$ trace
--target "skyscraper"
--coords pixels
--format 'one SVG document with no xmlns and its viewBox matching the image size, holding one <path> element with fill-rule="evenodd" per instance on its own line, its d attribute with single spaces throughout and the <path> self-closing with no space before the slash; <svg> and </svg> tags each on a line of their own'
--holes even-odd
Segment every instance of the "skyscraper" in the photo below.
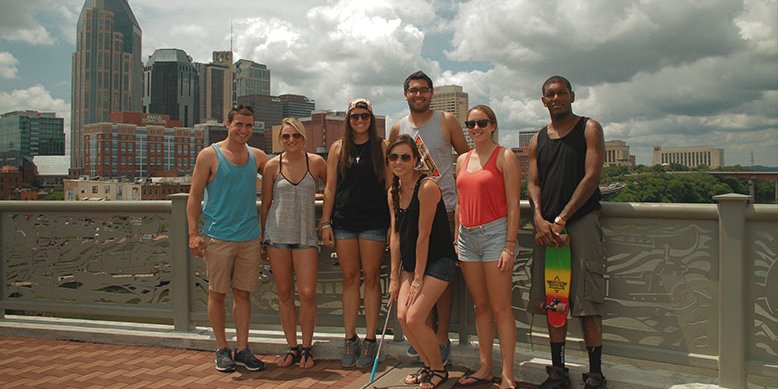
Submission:
<svg viewBox="0 0 778 389">
<path fill-rule="evenodd" d="M 233 65 L 232 61 L 233 55 L 231 51 L 216 51 L 212 53 L 213 62 L 207 64 L 199 63 L 194 63 L 199 75 L 199 123 L 203 123 L 209 120 L 214 120 L 218 122 L 223 122 L 227 111 L 233 106 Z"/>
<path fill-rule="evenodd" d="M 429 107 L 434 110 L 451 112 L 458 120 L 461 128 L 465 129 L 464 121 L 466 120 L 469 104 L 468 94 L 464 92 L 462 87 L 457 85 L 446 85 L 434 87 L 434 93 Z M 470 148 L 474 147 L 474 143 L 470 138 L 466 130 L 464 130 L 465 137 Z"/>
<path fill-rule="evenodd" d="M 233 101 L 237 101 L 238 97 L 257 94 L 262 95 L 270 95 L 270 70 L 266 65 L 257 63 L 249 60 L 241 59 L 234 63 L 234 92 Z"/>
<path fill-rule="evenodd" d="M 32 164 L 33 156 L 40 156 L 65 155 L 65 139 L 63 119 L 56 117 L 54 113 L 43 113 L 31 110 L 10 112 L 0 115 L 0 166 L 12 166 L 23 172 L 23 182 L 32 182 L 33 176 L 27 167 Z"/>
<path fill-rule="evenodd" d="M 190 57 L 181 49 L 158 49 L 150 56 L 144 72 L 143 112 L 169 115 L 172 119 L 181 121 L 184 127 L 190 127 L 199 121 L 199 107 L 197 103 L 199 96 L 199 77 Z"/>
<path fill-rule="evenodd" d="M 282 117 L 293 117 L 300 118 L 309 117 L 315 109 L 315 100 L 309 98 L 301 95 L 288 94 L 285 94 L 278 96 L 282 105 Z"/>
<path fill-rule="evenodd" d="M 141 55 L 141 29 L 129 5 L 127 0 L 85 0 L 77 25 L 77 39 L 76 50 L 72 58 L 71 135 L 71 173 L 80 174 L 83 170 L 83 128 L 85 124 L 107 121 L 111 112 L 126 111 L 140 112 L 142 110 L 143 66 Z"/>
</svg>

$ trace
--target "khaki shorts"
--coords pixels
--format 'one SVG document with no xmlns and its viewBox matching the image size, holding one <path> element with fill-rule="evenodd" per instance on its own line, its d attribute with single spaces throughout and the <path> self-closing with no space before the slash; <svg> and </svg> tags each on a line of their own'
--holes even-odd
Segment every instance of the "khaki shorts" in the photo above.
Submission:
<svg viewBox="0 0 778 389">
<path fill-rule="evenodd" d="M 207 244 L 205 258 L 210 291 L 225 294 L 233 288 L 251 292 L 257 288 L 259 272 L 260 250 L 260 238 L 249 241 L 227 241 L 206 237 Z"/>
<path fill-rule="evenodd" d="M 566 227 L 571 240 L 571 284 L 570 299 L 572 316 L 604 316 L 604 311 L 603 305 L 606 292 L 604 275 L 606 268 L 603 244 L 603 232 L 599 220 L 598 211 L 593 211 L 580 219 L 570 223 Z M 541 308 L 545 300 L 545 294 L 544 283 L 545 279 L 544 270 L 545 247 L 535 245 L 531 270 L 532 281 L 528 311 L 532 313 L 546 314 L 545 310 Z"/>
</svg>

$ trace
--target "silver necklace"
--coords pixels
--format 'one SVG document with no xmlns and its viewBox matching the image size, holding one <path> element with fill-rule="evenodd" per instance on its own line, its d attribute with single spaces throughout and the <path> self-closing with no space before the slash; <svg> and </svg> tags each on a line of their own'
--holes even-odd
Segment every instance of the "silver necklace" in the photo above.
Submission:
<svg viewBox="0 0 778 389">
<path fill-rule="evenodd" d="M 358 163 L 359 165 L 361 156 L 363 154 L 366 147 L 366 143 L 365 145 L 364 143 L 365 147 L 361 149 L 355 157 L 355 161 L 357 165 Z M 355 146 L 354 148 L 356 149 L 356 144 L 353 145 Z"/>
</svg>

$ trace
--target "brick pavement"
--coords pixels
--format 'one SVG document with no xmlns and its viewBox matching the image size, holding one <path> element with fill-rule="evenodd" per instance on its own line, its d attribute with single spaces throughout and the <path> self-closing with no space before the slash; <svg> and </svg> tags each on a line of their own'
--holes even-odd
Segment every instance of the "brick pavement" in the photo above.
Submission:
<svg viewBox="0 0 778 389">
<path fill-rule="evenodd" d="M 0 337 L 0 388 L 173 388 L 177 387 L 194 388 L 342 388 L 365 376 L 365 371 L 341 368 L 339 360 L 322 360 L 311 369 L 289 368 L 275 368 L 277 355 L 260 355 L 260 359 L 268 365 L 268 370 L 260 372 L 250 372 L 240 367 L 234 373 L 220 373 L 214 369 L 214 353 L 205 351 L 144 347 L 16 337 Z"/>
<path fill-rule="evenodd" d="M 368 381 L 370 371 L 341 368 L 339 360 L 317 360 L 315 367 L 308 369 L 275 367 L 279 355 L 257 355 L 269 368 L 260 372 L 250 372 L 240 367 L 234 373 L 222 373 L 214 370 L 214 352 L 208 351 L 107 344 L 36 338 L 0 336 L 0 387 L 5 388 L 244 388 L 307 388 L 311 389 L 328 388 L 358 388 Z M 383 362 L 378 377 L 390 372 L 375 384 L 381 387 L 413 387 L 400 384 L 398 379 L 416 368 L 411 364 L 399 364 L 395 360 Z M 464 368 L 450 367 L 451 379 L 443 388 L 453 388 L 456 379 L 464 374 Z M 533 388 L 536 386 L 522 382 L 522 388 Z M 497 388 L 497 384 L 480 388 Z"/>
</svg>

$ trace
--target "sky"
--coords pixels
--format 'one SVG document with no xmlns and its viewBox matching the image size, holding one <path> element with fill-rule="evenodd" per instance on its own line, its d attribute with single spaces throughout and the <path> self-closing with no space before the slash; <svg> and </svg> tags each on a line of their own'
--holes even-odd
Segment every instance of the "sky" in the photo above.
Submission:
<svg viewBox="0 0 778 389">
<path fill-rule="evenodd" d="M 182 48 L 197 62 L 210 62 L 212 51 L 230 50 L 230 24 L 233 28 L 232 45 L 235 57 L 266 64 L 271 70 L 271 94 L 296 93 L 315 99 L 317 109 L 345 110 L 349 98 L 366 97 L 372 101 L 377 114 L 386 115 L 389 124 L 408 114 L 401 84 L 407 75 L 417 70 L 426 71 L 437 85 L 461 85 L 468 94 L 470 105 L 487 104 L 495 110 L 500 128 L 500 144 L 516 147 L 519 131 L 537 130 L 548 122 L 548 114 L 540 100 L 540 85 L 551 75 L 567 76 L 577 94 L 573 112 L 597 119 L 603 126 L 606 140 L 625 140 L 640 164 L 651 164 L 652 146 L 722 146 L 727 164 L 778 166 L 778 0 L 493 0 L 447 1 L 390 0 L 384 1 L 326 0 L 276 2 L 248 0 L 233 0 L 223 3 L 210 0 L 128 0 L 142 30 L 142 46 L 144 62 L 158 48 Z M 76 25 L 84 0 L 0 0 L 0 113 L 21 109 L 52 111 L 65 118 L 66 132 L 70 127 L 71 57 L 75 49 Z"/>
</svg>

